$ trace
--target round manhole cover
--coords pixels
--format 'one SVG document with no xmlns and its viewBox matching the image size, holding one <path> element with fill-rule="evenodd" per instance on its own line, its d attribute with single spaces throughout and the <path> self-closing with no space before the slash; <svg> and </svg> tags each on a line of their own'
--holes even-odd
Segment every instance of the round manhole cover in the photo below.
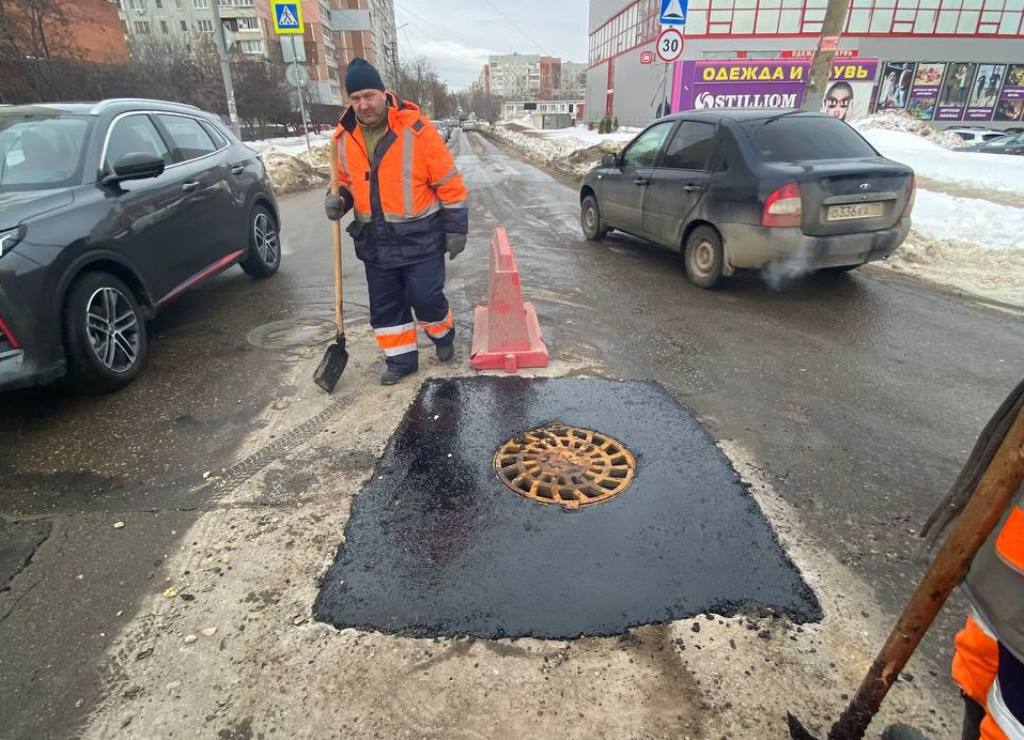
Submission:
<svg viewBox="0 0 1024 740">
<path fill-rule="evenodd" d="M 636 470 L 636 459 L 622 443 L 607 435 L 581 428 L 553 425 L 523 433 L 505 443 L 494 456 L 494 468 L 499 479 L 514 493 L 543 504 L 557 504 L 570 509 L 604 502 L 626 490 L 632 483 Z"/>
<path fill-rule="evenodd" d="M 324 344 L 337 336 L 337 329 L 334 321 L 302 317 L 281 320 L 259 326 L 249 332 L 247 340 L 250 344 L 261 349 L 284 350 L 300 347 L 307 347 Z"/>
</svg>

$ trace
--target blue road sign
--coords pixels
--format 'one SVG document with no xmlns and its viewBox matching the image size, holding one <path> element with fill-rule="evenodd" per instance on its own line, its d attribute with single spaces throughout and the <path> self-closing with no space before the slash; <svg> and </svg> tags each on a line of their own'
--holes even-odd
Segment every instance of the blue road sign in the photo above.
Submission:
<svg viewBox="0 0 1024 740">
<path fill-rule="evenodd" d="M 688 4 L 688 0 L 661 0 L 661 9 L 659 21 L 662 26 L 685 26 Z"/>
<path fill-rule="evenodd" d="M 302 15 L 299 0 L 289 1 L 276 0 L 273 4 L 275 32 L 279 34 L 293 34 L 302 33 Z"/>
</svg>

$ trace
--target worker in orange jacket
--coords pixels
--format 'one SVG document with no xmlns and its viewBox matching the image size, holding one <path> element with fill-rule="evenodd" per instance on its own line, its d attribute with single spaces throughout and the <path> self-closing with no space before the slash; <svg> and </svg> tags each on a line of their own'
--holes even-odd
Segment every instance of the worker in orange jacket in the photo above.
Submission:
<svg viewBox="0 0 1024 740">
<path fill-rule="evenodd" d="M 963 732 L 964 740 L 1024 740 L 1024 485 L 1018 491 L 1008 512 L 975 558 L 964 581 L 963 589 L 970 603 L 971 609 L 965 627 L 956 637 L 952 676 L 963 692 L 967 708 Z"/>
<path fill-rule="evenodd" d="M 465 249 L 468 230 L 467 190 L 442 137 L 414 104 L 387 93 L 377 69 L 358 57 L 350 64 L 345 81 L 350 103 L 334 135 L 339 142 L 339 194 L 328 193 L 324 204 L 328 217 L 337 221 L 354 208 L 354 220 L 347 230 L 354 240 L 356 254 L 364 263 L 369 291 L 371 322 L 378 345 L 386 357 L 381 383 L 390 386 L 418 369 L 416 320 L 436 347 L 437 358 L 445 363 L 454 357 L 454 318 L 444 292 L 446 252 L 451 260 Z"/>
</svg>

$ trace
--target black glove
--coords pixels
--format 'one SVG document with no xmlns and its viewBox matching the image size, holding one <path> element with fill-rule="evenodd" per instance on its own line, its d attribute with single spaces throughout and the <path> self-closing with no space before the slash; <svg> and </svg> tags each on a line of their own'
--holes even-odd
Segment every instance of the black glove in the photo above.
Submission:
<svg viewBox="0 0 1024 740">
<path fill-rule="evenodd" d="M 339 188 L 339 194 L 336 195 L 328 190 L 325 196 L 325 209 L 328 219 L 333 220 L 340 220 L 352 208 L 353 200 L 351 193 L 346 188 Z"/>
<path fill-rule="evenodd" d="M 445 247 L 449 255 L 450 260 L 453 260 L 465 249 L 467 241 L 467 234 L 447 233 L 445 236 Z"/>
</svg>

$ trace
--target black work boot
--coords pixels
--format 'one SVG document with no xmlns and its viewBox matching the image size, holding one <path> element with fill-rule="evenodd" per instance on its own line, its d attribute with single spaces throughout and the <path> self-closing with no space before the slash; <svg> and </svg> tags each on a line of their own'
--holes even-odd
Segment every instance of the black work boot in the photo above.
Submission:
<svg viewBox="0 0 1024 740">
<path fill-rule="evenodd" d="M 455 355 L 454 341 L 452 343 L 444 345 L 436 345 L 436 354 L 439 361 L 443 363 L 451 362 Z"/>
<path fill-rule="evenodd" d="M 384 386 L 389 386 L 394 385 L 401 381 L 404 378 L 417 372 L 417 369 L 409 370 L 399 370 L 391 368 L 386 368 L 380 377 L 380 384 Z"/>
</svg>

